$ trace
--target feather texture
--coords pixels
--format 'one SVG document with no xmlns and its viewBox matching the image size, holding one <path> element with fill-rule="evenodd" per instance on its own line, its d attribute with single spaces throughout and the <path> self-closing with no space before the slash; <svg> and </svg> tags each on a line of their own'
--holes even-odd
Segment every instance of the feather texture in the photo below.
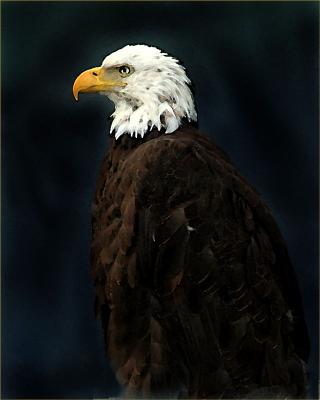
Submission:
<svg viewBox="0 0 320 400">
<path fill-rule="evenodd" d="M 103 61 L 102 68 L 107 70 L 122 65 L 129 65 L 135 71 L 123 80 L 127 85 L 112 91 L 102 91 L 101 93 L 109 97 L 115 105 L 115 110 L 112 115 L 113 119 L 110 132 L 115 132 L 115 139 L 119 138 L 126 133 L 135 138 L 142 137 L 155 126 L 159 131 L 164 128 L 166 133 L 172 133 L 179 127 L 182 118 L 186 118 L 190 121 L 196 121 L 197 117 L 192 93 L 189 87 L 190 81 L 186 74 L 185 69 L 176 59 L 156 48 L 145 45 L 128 45 L 107 56 Z"/>
<path fill-rule="evenodd" d="M 287 252 L 285 244 L 269 210 L 258 194 L 237 171 L 227 156 L 205 136 L 187 123 L 170 135 L 155 131 L 149 132 L 143 140 L 122 136 L 119 141 L 114 140 L 102 166 L 93 207 L 92 274 L 96 288 L 96 311 L 101 318 L 106 340 L 107 355 L 128 396 L 149 398 L 158 396 L 199 398 L 274 397 L 304 397 L 306 389 L 305 363 L 308 356 L 308 340 L 297 282 Z"/>
</svg>

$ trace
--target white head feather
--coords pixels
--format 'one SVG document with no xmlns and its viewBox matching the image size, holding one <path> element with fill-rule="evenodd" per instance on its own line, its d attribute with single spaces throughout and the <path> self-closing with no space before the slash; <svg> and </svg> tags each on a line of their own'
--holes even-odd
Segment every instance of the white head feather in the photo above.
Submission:
<svg viewBox="0 0 320 400">
<path fill-rule="evenodd" d="M 101 92 L 110 98 L 115 103 L 115 110 L 112 115 L 113 121 L 111 126 L 110 133 L 114 131 L 116 139 L 127 132 L 133 137 L 144 136 L 147 131 L 155 127 L 159 130 L 164 127 L 166 133 L 172 133 L 180 126 L 182 118 L 196 121 L 197 117 L 192 94 L 189 87 L 190 81 L 186 75 L 184 67 L 180 65 L 179 61 L 156 48 L 143 45 L 129 45 L 107 56 L 101 66 L 106 69 L 111 67 L 124 65 L 133 67 L 134 72 L 123 80 L 127 85 L 110 92 Z"/>
</svg>

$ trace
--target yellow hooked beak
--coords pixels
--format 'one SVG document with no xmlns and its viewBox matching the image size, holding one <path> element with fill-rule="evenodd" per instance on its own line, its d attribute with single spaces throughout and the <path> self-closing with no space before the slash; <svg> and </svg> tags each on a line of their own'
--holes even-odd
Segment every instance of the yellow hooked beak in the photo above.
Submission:
<svg viewBox="0 0 320 400">
<path fill-rule="evenodd" d="M 127 83 L 116 81 L 110 77 L 108 77 L 108 71 L 99 66 L 94 68 L 90 69 L 83 72 L 77 77 L 73 85 L 73 95 L 77 101 L 79 97 L 79 93 L 94 93 L 102 91 L 109 91 L 116 87 L 125 87 Z"/>
</svg>

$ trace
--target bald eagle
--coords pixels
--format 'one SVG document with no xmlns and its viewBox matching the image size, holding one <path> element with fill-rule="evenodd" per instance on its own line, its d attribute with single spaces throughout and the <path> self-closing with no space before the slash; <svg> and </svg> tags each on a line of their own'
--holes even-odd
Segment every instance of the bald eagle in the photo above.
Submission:
<svg viewBox="0 0 320 400">
<path fill-rule="evenodd" d="M 105 337 L 107 356 L 127 397 L 221 398 L 302 397 L 306 396 L 309 343 L 298 285 L 285 243 L 269 209 L 254 188 L 242 177 L 226 154 L 196 127 L 197 116 L 188 76 L 179 61 L 158 49 L 144 45 L 129 45 L 107 56 L 100 67 L 90 69 L 80 74 L 74 82 L 73 93 L 77 100 L 80 93 L 99 92 L 108 97 L 115 105 L 111 127 L 112 142 L 103 161 L 92 208 L 92 275 L 96 290 L 95 312 L 101 319 Z"/>
</svg>

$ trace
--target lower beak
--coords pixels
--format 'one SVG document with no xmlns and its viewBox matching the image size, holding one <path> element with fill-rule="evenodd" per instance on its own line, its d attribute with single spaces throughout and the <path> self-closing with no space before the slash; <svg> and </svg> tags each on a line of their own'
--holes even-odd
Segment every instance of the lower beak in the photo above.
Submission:
<svg viewBox="0 0 320 400">
<path fill-rule="evenodd" d="M 79 93 L 96 93 L 102 91 L 106 91 L 110 90 L 115 87 L 123 87 L 127 85 L 122 82 L 118 82 L 111 80 L 106 79 L 104 75 L 106 71 L 101 67 L 96 67 L 91 69 L 90 69 L 83 72 L 77 77 L 73 85 L 73 95 L 77 101 L 79 97 Z"/>
</svg>

